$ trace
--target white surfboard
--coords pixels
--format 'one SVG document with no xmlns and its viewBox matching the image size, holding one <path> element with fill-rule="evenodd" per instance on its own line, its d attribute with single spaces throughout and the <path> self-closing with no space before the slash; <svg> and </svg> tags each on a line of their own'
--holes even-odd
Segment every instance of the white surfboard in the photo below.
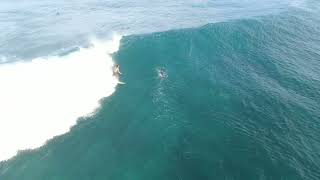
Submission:
<svg viewBox="0 0 320 180">
<path fill-rule="evenodd" d="M 119 81 L 118 84 L 126 84 L 123 82 Z"/>
</svg>

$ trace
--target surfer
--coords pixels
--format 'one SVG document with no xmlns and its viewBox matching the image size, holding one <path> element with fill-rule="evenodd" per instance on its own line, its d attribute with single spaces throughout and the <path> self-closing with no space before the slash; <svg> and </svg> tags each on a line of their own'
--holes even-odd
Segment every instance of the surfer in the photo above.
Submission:
<svg viewBox="0 0 320 180">
<path fill-rule="evenodd" d="M 118 79 L 119 77 L 122 73 L 120 71 L 120 67 L 117 63 L 113 68 L 113 76 L 116 76 Z"/>
<path fill-rule="evenodd" d="M 160 70 L 159 72 L 159 76 L 162 80 L 163 79 L 165 78 L 165 74 L 164 71 Z"/>
<path fill-rule="evenodd" d="M 117 63 L 115 66 L 114 64 L 112 71 L 113 69 L 113 76 L 115 76 L 117 78 L 118 82 L 118 84 L 126 84 L 123 82 L 119 81 L 120 76 L 122 73 L 120 71 L 120 67 Z"/>
<path fill-rule="evenodd" d="M 158 71 L 158 75 L 160 78 L 160 79 L 164 80 L 163 79 L 167 78 L 167 75 L 164 69 L 162 68 L 157 70 Z"/>
</svg>

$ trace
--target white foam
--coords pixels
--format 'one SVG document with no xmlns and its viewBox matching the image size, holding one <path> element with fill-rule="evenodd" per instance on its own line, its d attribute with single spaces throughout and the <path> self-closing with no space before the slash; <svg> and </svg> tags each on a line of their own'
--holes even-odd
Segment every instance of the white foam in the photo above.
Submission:
<svg viewBox="0 0 320 180">
<path fill-rule="evenodd" d="M 99 100 L 112 94 L 115 90 L 117 83 L 117 79 L 113 77 L 111 68 L 113 64 L 110 54 L 118 50 L 121 37 L 116 35 L 111 41 L 102 42 L 94 41 L 89 48 L 80 48 L 80 50 L 62 57 L 36 58 L 32 62 L 16 63 L 12 63 L 0 65 L 0 161 L 8 159 L 15 155 L 20 150 L 31 149 L 39 147 L 54 136 L 68 132 L 71 126 L 75 124 L 78 117 L 90 115 L 99 107 Z"/>
</svg>

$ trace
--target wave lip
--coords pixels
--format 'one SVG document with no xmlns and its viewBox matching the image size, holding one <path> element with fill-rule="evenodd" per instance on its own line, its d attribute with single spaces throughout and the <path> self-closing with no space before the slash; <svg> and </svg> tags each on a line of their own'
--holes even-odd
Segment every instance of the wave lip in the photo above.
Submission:
<svg viewBox="0 0 320 180">
<path fill-rule="evenodd" d="M 69 131 L 70 127 L 76 124 L 77 118 L 90 115 L 99 107 L 99 100 L 110 95 L 114 92 L 118 82 L 116 78 L 112 76 L 112 71 L 113 61 L 110 55 L 118 50 L 121 37 L 116 35 L 109 41 L 103 41 L 93 40 L 91 46 L 61 57 L 57 56 L 45 58 L 39 58 L 35 59 L 30 62 L 23 62 L 4 64 L 0 65 L 0 152 L 0 161 L 8 159 L 16 155 L 19 150 L 33 149 L 41 146 L 49 139 L 55 136 L 60 135 Z"/>
</svg>

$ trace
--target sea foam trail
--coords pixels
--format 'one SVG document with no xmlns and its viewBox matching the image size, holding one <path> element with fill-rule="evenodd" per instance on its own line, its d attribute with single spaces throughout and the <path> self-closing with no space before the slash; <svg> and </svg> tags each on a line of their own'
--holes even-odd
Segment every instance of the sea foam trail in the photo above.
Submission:
<svg viewBox="0 0 320 180">
<path fill-rule="evenodd" d="M 113 40 L 104 42 L 93 41 L 89 48 L 80 48 L 80 50 L 67 55 L 60 57 L 37 58 L 29 62 L 23 62 L 7 64 L 0 64 L 0 161 L 8 159 L 16 155 L 19 150 L 32 149 L 39 147 L 52 137 L 68 132 L 71 126 L 75 124 L 78 117 L 90 115 L 99 107 L 99 100 L 112 94 L 115 90 L 118 81 L 112 75 L 112 69 L 113 61 L 110 54 L 118 50 L 121 36 L 114 36 Z"/>
</svg>

